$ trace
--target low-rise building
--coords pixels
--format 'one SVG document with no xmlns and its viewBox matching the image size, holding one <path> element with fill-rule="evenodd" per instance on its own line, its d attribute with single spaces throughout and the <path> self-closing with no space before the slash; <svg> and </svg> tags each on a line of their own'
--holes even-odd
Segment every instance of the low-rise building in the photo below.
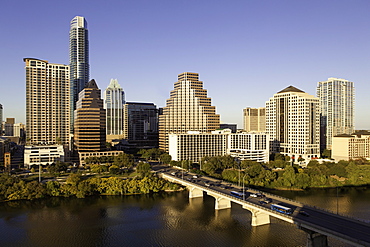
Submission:
<svg viewBox="0 0 370 247">
<path fill-rule="evenodd" d="M 190 131 L 185 134 L 169 134 L 169 153 L 174 161 L 189 160 L 195 162 L 200 162 L 203 157 L 208 156 L 230 155 L 240 160 L 248 159 L 260 162 L 269 162 L 269 137 L 264 133 L 249 133 L 245 132 L 237 133 L 233 133 L 228 128 L 223 130 L 217 130 L 210 133 L 201 133 L 197 131 Z"/>
<path fill-rule="evenodd" d="M 39 146 L 25 146 L 24 153 L 24 165 L 29 168 L 33 165 L 49 165 L 58 161 L 64 162 L 65 155 L 63 145 L 41 145 Z"/>
<path fill-rule="evenodd" d="M 338 135 L 333 137 L 332 142 L 332 158 L 336 161 L 342 160 L 346 160 L 362 158 L 370 159 L 370 132 L 360 132 L 350 135 L 344 134 Z"/>
<path fill-rule="evenodd" d="M 80 165 L 84 165 L 86 164 L 85 162 L 86 158 L 93 157 L 111 156 L 117 156 L 124 153 L 123 151 L 102 151 L 100 152 L 79 152 L 79 157 Z"/>
</svg>

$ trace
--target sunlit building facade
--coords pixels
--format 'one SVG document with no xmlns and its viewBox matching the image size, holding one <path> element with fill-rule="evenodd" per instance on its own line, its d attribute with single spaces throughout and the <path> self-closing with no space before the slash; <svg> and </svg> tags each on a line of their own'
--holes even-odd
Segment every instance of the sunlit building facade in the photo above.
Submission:
<svg viewBox="0 0 370 247">
<path fill-rule="evenodd" d="M 354 87 L 354 83 L 347 80 L 335 78 L 330 78 L 326 81 L 318 82 L 317 91 L 317 96 L 320 100 L 321 110 L 321 149 L 332 149 L 332 137 L 340 134 L 352 134 L 354 131 L 354 95 L 355 91 Z"/>
<path fill-rule="evenodd" d="M 331 157 L 337 162 L 341 160 L 352 160 L 356 159 L 363 158 L 370 160 L 370 133 L 368 132 L 366 133 L 355 133 L 350 135 L 344 134 L 337 135 L 332 138 L 332 153 Z"/>
<path fill-rule="evenodd" d="M 320 112 L 319 99 L 292 86 L 290 86 L 285 89 L 275 94 L 270 100 L 266 102 L 266 133 L 270 135 L 271 144 L 271 151 L 275 153 L 280 153 L 291 158 L 291 160 L 295 162 L 306 163 L 310 160 L 320 157 Z"/>
<path fill-rule="evenodd" d="M 197 73 L 184 72 L 184 73 L 178 75 L 178 80 L 174 85 L 174 89 L 170 93 L 170 97 L 167 101 L 162 113 L 159 117 L 159 145 L 162 150 L 168 151 L 168 134 L 177 134 L 186 133 L 189 131 L 198 131 L 204 133 L 218 129 L 220 125 L 220 116 L 216 112 L 215 106 L 211 106 L 211 98 L 207 98 L 207 90 L 203 88 L 203 82 L 199 80 L 199 74 Z"/>
<path fill-rule="evenodd" d="M 223 130 L 216 130 L 209 133 L 202 133 L 194 131 L 190 131 L 185 134 L 169 134 L 169 154 L 171 155 L 172 159 L 176 161 L 189 160 L 193 162 L 200 162 L 203 157 L 209 157 L 226 155 L 230 155 L 239 160 L 253 160 L 259 162 L 269 162 L 269 137 L 264 133 L 249 133 L 245 132 L 237 133 L 232 133 L 230 129 L 225 129 Z"/>
<path fill-rule="evenodd" d="M 247 107 L 243 110 L 244 130 L 244 131 L 248 132 L 253 131 L 260 132 L 264 132 L 266 129 L 266 122 L 265 107 L 255 108 Z"/>
<path fill-rule="evenodd" d="M 78 100 L 78 96 L 79 92 L 83 90 L 85 86 L 89 81 L 89 44 L 88 35 L 87 22 L 84 17 L 76 16 L 71 20 L 70 25 L 69 40 L 70 38 L 69 47 L 69 52 L 70 62 L 72 95 L 71 100 L 72 104 L 71 115 L 72 119 L 71 124 L 71 129 L 73 129 L 73 112 L 76 108 L 76 103 Z"/>
<path fill-rule="evenodd" d="M 49 144 L 69 144 L 71 104 L 69 65 L 48 63 L 48 61 L 31 58 L 25 58 L 26 82 L 26 123 L 27 143 L 32 145 Z"/>
</svg>

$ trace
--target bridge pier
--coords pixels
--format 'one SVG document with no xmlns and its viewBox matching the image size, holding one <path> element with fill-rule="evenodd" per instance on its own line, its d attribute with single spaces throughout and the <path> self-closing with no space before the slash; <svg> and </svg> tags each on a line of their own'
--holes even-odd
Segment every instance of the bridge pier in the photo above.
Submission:
<svg viewBox="0 0 370 247">
<path fill-rule="evenodd" d="M 215 209 L 218 210 L 224 209 L 231 208 L 231 201 L 227 199 L 219 197 L 214 197 L 215 199 Z"/>
<path fill-rule="evenodd" d="M 261 225 L 270 224 L 270 218 L 269 214 L 265 213 L 261 211 L 244 207 L 243 208 L 248 210 L 251 211 L 252 215 L 252 220 L 251 225 L 254 226 L 259 226 Z"/>
<path fill-rule="evenodd" d="M 194 198 L 203 197 L 203 190 L 199 189 L 195 187 L 190 187 L 190 186 L 188 187 L 189 193 L 189 198 Z"/>
<path fill-rule="evenodd" d="M 314 231 L 301 227 L 299 228 L 307 233 L 307 247 L 326 247 L 328 246 L 327 237 L 326 235 L 323 235 Z"/>
</svg>

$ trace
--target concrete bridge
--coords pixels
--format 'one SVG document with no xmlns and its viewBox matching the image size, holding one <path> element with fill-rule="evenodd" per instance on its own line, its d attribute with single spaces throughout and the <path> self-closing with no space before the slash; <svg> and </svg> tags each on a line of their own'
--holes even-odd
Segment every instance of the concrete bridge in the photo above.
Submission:
<svg viewBox="0 0 370 247">
<path fill-rule="evenodd" d="M 268 204 L 262 205 L 256 200 L 244 200 L 231 195 L 230 191 L 218 189 L 217 187 L 205 186 L 203 177 L 202 181 L 193 182 L 185 179 L 177 177 L 166 172 L 158 174 L 163 178 L 172 182 L 186 186 L 189 192 L 189 198 L 203 197 L 204 192 L 215 198 L 215 209 L 219 210 L 231 208 L 232 202 L 241 205 L 244 209 L 249 210 L 252 214 L 251 226 L 258 226 L 270 223 L 270 216 L 274 217 L 296 225 L 300 229 L 307 233 L 307 246 L 328 246 L 327 241 L 327 236 L 335 238 L 355 246 L 370 246 L 370 224 L 354 219 L 329 212 L 302 204 L 302 203 L 273 195 L 267 195 L 271 198 L 273 198 L 274 204 L 282 203 L 295 210 L 291 215 L 285 214 L 272 210 Z M 307 213 L 302 216 L 299 212 L 303 210 Z"/>
</svg>

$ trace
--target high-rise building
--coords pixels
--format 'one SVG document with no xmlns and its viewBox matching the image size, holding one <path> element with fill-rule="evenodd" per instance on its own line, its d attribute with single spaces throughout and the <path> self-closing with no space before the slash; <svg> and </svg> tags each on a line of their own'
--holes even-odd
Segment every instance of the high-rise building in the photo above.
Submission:
<svg viewBox="0 0 370 247">
<path fill-rule="evenodd" d="M 174 83 L 174 89 L 170 93 L 170 97 L 167 101 L 162 113 L 159 117 L 159 144 L 161 149 L 168 152 L 168 134 L 177 134 L 186 133 L 189 131 L 210 132 L 220 127 L 220 116 L 216 112 L 215 106 L 211 106 L 211 98 L 207 98 L 207 90 L 203 88 L 203 82 L 199 80 L 199 74 L 197 73 L 184 72 L 184 73 L 178 75 L 178 81 Z"/>
<path fill-rule="evenodd" d="M 84 17 L 76 16 L 71 20 L 70 25 L 69 39 L 70 37 L 69 49 L 70 61 L 72 96 L 71 100 L 72 104 L 71 115 L 72 119 L 71 124 L 71 131 L 73 128 L 73 112 L 76 108 L 76 104 L 78 97 L 79 92 L 83 90 L 85 86 L 89 81 L 89 46 L 88 35 L 87 22 Z"/>
<path fill-rule="evenodd" d="M 96 83 L 93 78 L 79 94 L 79 100 L 77 101 L 75 113 L 74 134 L 75 145 L 79 153 L 80 152 L 90 152 L 101 151 L 105 149 L 106 137 L 106 112 L 103 106 L 103 101 L 101 98 L 101 92 Z"/>
<path fill-rule="evenodd" d="M 45 144 L 69 144 L 71 104 L 70 103 L 70 71 L 68 65 L 48 63 L 48 61 L 31 58 L 24 58 L 26 73 L 26 123 L 27 143 L 32 145 Z"/>
<path fill-rule="evenodd" d="M 158 148 L 158 110 L 156 106 L 152 103 L 127 102 L 124 106 L 124 138 L 128 140 L 130 144 L 133 144 L 140 147 L 149 147 Z"/>
<path fill-rule="evenodd" d="M 3 107 L 1 103 L 0 105 L 0 136 L 2 136 L 3 132 L 2 134 L 3 130 Z"/>
<path fill-rule="evenodd" d="M 119 139 L 123 138 L 123 130 L 124 122 L 123 107 L 125 103 L 125 96 L 124 92 L 122 88 L 118 83 L 117 79 L 111 79 L 109 86 L 106 89 L 104 93 L 104 107 L 106 110 L 106 130 L 107 140 Z"/>
<path fill-rule="evenodd" d="M 243 117 L 244 123 L 244 130 L 248 132 L 252 131 L 259 132 L 265 132 L 266 128 L 266 124 L 265 107 L 256 108 L 246 107 L 243 111 L 244 119 Z"/>
<path fill-rule="evenodd" d="M 320 118 L 319 99 L 292 86 L 290 86 L 285 89 L 275 94 L 270 100 L 266 102 L 266 133 L 270 135 L 272 153 L 280 153 L 291 158 L 295 163 L 296 161 L 307 163 L 310 159 L 314 159 L 320 157 Z"/>
<path fill-rule="evenodd" d="M 341 134 L 352 134 L 354 130 L 354 83 L 347 80 L 335 78 L 328 78 L 327 81 L 318 82 L 317 91 L 317 96 L 320 100 L 321 108 L 321 149 L 332 149 L 332 137 Z"/>
</svg>

